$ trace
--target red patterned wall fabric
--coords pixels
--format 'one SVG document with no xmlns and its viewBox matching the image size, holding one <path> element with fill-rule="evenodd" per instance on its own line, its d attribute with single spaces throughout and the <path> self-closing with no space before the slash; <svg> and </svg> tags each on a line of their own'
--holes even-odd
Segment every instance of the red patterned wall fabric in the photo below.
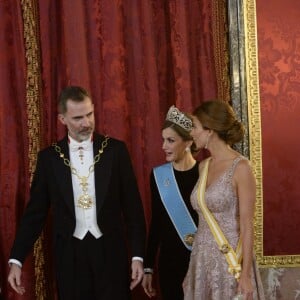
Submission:
<svg viewBox="0 0 300 300">
<path fill-rule="evenodd" d="M 300 25 L 299 21 L 300 11 L 300 2 L 296 0 L 274 0 L 270 6 L 266 1 L 258 0 L 257 5 L 259 72 L 262 130 L 263 193 L 264 229 L 264 255 L 275 255 L 300 254 L 299 232 L 300 224 L 300 193 L 299 178 L 300 162 L 297 158 L 300 152 L 299 131 L 300 99 Z"/>
<path fill-rule="evenodd" d="M 0 287 L 4 295 L 4 299 L 18 299 L 11 290 L 7 289 L 8 258 L 10 249 L 20 217 L 21 216 L 28 197 L 30 177 L 28 165 L 29 159 L 27 132 L 28 128 L 27 123 L 26 94 L 26 68 L 21 6 L 20 1 L 14 0 L 9 1 L 0 1 L 0 43 L 1 47 L 0 56 L 0 88 L 1 92 L 0 103 Z M 27 260 L 24 266 L 24 283 L 27 287 L 28 295 L 34 295 L 34 276 L 33 259 L 31 255 Z"/>
<path fill-rule="evenodd" d="M 161 148 L 161 124 L 170 105 L 174 104 L 183 110 L 190 111 L 204 100 L 226 94 L 226 90 L 220 91 L 225 84 L 218 81 L 218 74 L 225 74 L 227 60 L 221 65 L 226 43 L 225 2 L 207 0 L 203 1 L 141 1 L 121 0 L 117 1 L 83 0 L 62 1 L 56 0 L 32 1 L 38 8 L 39 35 L 38 40 L 41 69 L 37 75 L 41 81 L 40 109 L 41 129 L 40 143 L 42 148 L 63 136 L 66 131 L 58 124 L 56 106 L 57 96 L 62 87 L 71 84 L 84 86 L 90 91 L 95 104 L 95 112 L 97 123 L 97 130 L 125 141 L 130 151 L 143 200 L 147 222 L 150 215 L 149 178 L 151 168 L 165 161 Z M 1 63 L 0 74 L 1 97 L 0 114 L 0 165 L 1 179 L 0 194 L 0 278 L 5 299 L 13 300 L 20 299 L 6 284 L 8 271 L 7 260 L 19 220 L 28 197 L 30 183 L 28 133 L 30 129 L 26 107 L 26 75 L 27 69 L 25 56 L 22 11 L 20 1 L 12 0 L 0 0 L 0 40 L 1 48 L 0 59 Z M 26 288 L 26 294 L 21 299 L 26 300 L 38 298 L 35 292 L 34 263 L 31 255 L 24 268 L 23 278 Z M 148 299 L 138 288 L 134 293 L 134 300 Z M 46 257 L 46 275 L 50 277 L 51 257 Z M 48 289 L 53 290 L 51 277 L 47 278 Z M 48 291 L 47 298 L 53 300 L 53 291 Z M 45 250 L 49 248 L 46 233 Z M 225 45 L 216 45 L 217 42 Z"/>
</svg>

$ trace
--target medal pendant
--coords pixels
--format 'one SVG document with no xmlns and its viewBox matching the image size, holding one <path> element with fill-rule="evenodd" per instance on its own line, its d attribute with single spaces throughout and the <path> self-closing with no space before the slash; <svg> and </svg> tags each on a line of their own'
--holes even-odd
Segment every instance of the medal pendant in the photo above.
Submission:
<svg viewBox="0 0 300 300">
<path fill-rule="evenodd" d="M 78 200 L 78 205 L 80 208 L 87 209 L 91 208 L 93 203 L 92 197 L 87 194 L 84 194 L 80 196 Z"/>
<path fill-rule="evenodd" d="M 195 234 L 189 233 L 190 234 L 186 234 L 184 237 L 184 241 L 188 246 L 192 246 L 193 245 L 194 237 Z"/>
</svg>

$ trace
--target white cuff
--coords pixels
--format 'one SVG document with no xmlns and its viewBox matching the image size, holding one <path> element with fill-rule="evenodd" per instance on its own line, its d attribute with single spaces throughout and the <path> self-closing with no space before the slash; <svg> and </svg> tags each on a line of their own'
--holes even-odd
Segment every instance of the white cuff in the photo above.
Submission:
<svg viewBox="0 0 300 300">
<path fill-rule="evenodd" d="M 133 258 L 132 256 L 132 261 L 137 260 L 143 262 L 143 258 L 142 257 L 134 256 Z"/>
<path fill-rule="evenodd" d="M 19 266 L 21 269 L 22 267 L 22 263 L 19 261 L 15 259 L 9 259 L 8 263 L 11 264 L 15 264 Z"/>
</svg>

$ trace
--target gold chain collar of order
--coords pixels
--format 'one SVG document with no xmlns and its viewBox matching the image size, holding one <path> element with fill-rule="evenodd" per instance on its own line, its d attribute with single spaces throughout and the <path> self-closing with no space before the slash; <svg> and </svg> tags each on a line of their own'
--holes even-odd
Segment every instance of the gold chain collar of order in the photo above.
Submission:
<svg viewBox="0 0 300 300">
<path fill-rule="evenodd" d="M 52 144 L 55 150 L 63 160 L 64 164 L 70 168 L 72 174 L 76 176 L 79 180 L 82 191 L 82 195 L 78 198 L 77 204 L 80 208 L 87 209 L 91 208 L 93 204 L 93 200 L 91 196 L 87 193 L 88 189 L 88 183 L 87 181 L 90 175 L 90 174 L 94 172 L 95 164 L 99 162 L 101 155 L 108 144 L 109 137 L 105 135 L 105 139 L 104 139 L 101 144 L 101 148 L 99 150 L 97 155 L 95 155 L 93 163 L 90 165 L 89 170 L 87 176 L 80 176 L 77 169 L 71 165 L 71 163 L 69 159 L 65 157 L 64 153 L 62 153 L 61 147 L 57 145 L 57 143 Z"/>
</svg>

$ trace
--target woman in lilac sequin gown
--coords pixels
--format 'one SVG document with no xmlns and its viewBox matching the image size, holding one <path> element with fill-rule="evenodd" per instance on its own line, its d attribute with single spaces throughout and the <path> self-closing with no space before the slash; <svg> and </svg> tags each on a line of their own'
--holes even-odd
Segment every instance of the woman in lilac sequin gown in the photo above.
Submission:
<svg viewBox="0 0 300 300">
<path fill-rule="evenodd" d="M 202 104 L 194 111 L 193 123 L 194 127 L 191 133 L 197 146 L 201 148 L 206 148 L 210 153 L 210 157 L 205 194 L 205 203 L 217 222 L 232 248 L 236 249 L 239 238 L 241 236 L 243 259 L 241 264 L 242 270 L 238 282 L 233 275 L 228 272 L 228 264 L 223 253 L 219 249 L 214 237 L 202 213 L 198 203 L 197 191 L 199 183 L 203 177 L 203 166 L 205 161 L 202 161 L 199 167 L 199 180 L 194 189 L 191 196 L 192 205 L 199 215 L 198 229 L 195 237 L 188 270 L 183 284 L 185 300 L 231 300 L 238 293 L 243 294 L 243 299 L 265 299 L 258 269 L 254 259 L 253 248 L 253 222 L 256 190 L 255 185 L 255 179 L 249 161 L 230 146 L 242 139 L 244 132 L 243 126 L 237 119 L 229 104 L 219 101 L 207 101 Z"/>
</svg>

